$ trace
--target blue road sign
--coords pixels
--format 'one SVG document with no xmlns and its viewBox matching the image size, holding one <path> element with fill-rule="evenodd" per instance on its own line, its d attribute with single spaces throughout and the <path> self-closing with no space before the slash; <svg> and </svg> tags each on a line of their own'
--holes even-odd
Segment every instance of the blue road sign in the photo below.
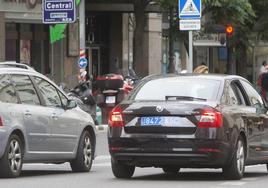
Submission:
<svg viewBox="0 0 268 188">
<path fill-rule="evenodd" d="M 81 69 L 83 69 L 87 67 L 88 63 L 87 59 L 84 57 L 83 57 L 79 59 L 78 64 Z"/>
<path fill-rule="evenodd" d="M 200 19 L 201 17 L 202 5 L 201 0 L 179 0 L 179 18 L 184 19 Z"/>
<path fill-rule="evenodd" d="M 47 24 L 60 23 L 71 23 L 75 22 L 76 18 L 76 13 L 75 11 L 76 9 L 74 0 L 44 0 L 43 3 L 43 23 Z"/>
</svg>

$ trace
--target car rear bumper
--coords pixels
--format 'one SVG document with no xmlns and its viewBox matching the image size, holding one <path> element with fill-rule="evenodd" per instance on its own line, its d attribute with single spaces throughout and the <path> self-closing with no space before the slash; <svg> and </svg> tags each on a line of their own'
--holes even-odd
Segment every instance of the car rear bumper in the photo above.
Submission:
<svg viewBox="0 0 268 188">
<path fill-rule="evenodd" d="M 148 143 L 142 142 L 142 140 L 136 139 L 122 139 L 117 139 L 109 138 L 109 149 L 110 153 L 114 160 L 119 161 L 123 163 L 143 167 L 151 167 L 149 166 L 160 167 L 170 165 L 175 165 L 181 167 L 188 168 L 208 167 L 219 168 L 228 165 L 233 155 L 234 151 L 233 146 L 226 142 L 214 140 L 206 140 L 192 139 L 194 140 L 174 139 L 168 140 L 162 139 L 158 139 L 152 142 Z"/>
</svg>

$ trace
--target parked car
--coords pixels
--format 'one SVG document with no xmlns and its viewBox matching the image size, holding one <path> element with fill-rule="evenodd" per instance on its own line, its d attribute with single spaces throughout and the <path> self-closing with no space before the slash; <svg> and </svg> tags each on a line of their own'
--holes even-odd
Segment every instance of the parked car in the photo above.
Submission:
<svg viewBox="0 0 268 188">
<path fill-rule="evenodd" d="M 152 76 L 144 78 L 126 99 L 112 110 L 110 114 L 109 121 L 108 140 L 111 159 L 112 170 L 115 177 L 120 178 L 128 178 L 132 177 L 136 167 L 157 167 L 162 168 L 165 173 L 178 173 L 181 168 L 222 168 L 225 178 L 230 179 L 242 179 L 246 165 L 268 164 L 268 124 L 267 107 L 262 98 L 247 80 L 239 76 L 204 74 L 182 74 L 180 75 Z"/>
<path fill-rule="evenodd" d="M 7 62 L 0 64 L 0 176 L 5 177 L 16 177 L 20 175 L 23 163 L 39 162 L 42 163 L 57 163 L 70 162 L 72 170 L 76 172 L 86 172 L 90 170 L 94 156 L 96 141 L 94 122 L 90 115 L 79 108 L 75 101 L 71 100 L 51 81 L 48 78 L 26 65 Z"/>
</svg>

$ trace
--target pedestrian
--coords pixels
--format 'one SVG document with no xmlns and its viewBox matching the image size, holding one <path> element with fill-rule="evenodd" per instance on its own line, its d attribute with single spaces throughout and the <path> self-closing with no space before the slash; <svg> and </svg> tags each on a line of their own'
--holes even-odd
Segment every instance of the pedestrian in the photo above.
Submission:
<svg viewBox="0 0 268 188">
<path fill-rule="evenodd" d="M 267 67 L 268 65 L 266 61 L 263 61 L 262 64 L 261 68 L 260 66 L 259 75 L 260 75 L 267 72 Z"/>
<path fill-rule="evenodd" d="M 261 95 L 266 102 L 267 102 L 267 98 L 268 84 L 268 72 L 266 72 L 260 75 L 260 80 L 257 81 L 260 82 L 260 85 L 258 84 L 260 87 L 261 91 Z"/>
<path fill-rule="evenodd" d="M 196 73 L 208 73 L 209 72 L 208 68 L 205 63 L 201 63 L 201 65 L 199 65 L 199 66 L 195 68 L 193 72 Z"/>
<path fill-rule="evenodd" d="M 268 65 L 266 61 L 263 61 L 259 71 L 259 75 L 258 77 L 257 84 L 260 88 L 260 91 L 261 95 L 265 101 L 267 101 L 267 97 L 268 85 Z"/>
</svg>

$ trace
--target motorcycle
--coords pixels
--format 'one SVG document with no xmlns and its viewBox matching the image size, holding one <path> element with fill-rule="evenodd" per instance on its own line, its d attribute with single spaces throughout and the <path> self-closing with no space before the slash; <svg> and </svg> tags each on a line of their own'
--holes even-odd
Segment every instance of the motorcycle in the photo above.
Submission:
<svg viewBox="0 0 268 188">
<path fill-rule="evenodd" d="M 91 83 L 90 81 L 86 81 L 80 83 L 72 89 L 71 89 L 67 95 L 72 99 L 76 101 L 78 106 L 83 110 L 91 115 L 96 125 L 98 125 L 98 121 L 96 119 L 96 102 L 93 95 L 92 94 L 92 88 Z"/>
<path fill-rule="evenodd" d="M 134 82 L 130 77 L 124 78 L 122 75 L 118 74 L 106 74 L 97 77 L 94 84 L 94 97 L 95 95 L 97 105 L 101 108 L 102 112 L 102 121 L 103 125 L 108 123 L 108 119 L 109 113 L 113 108 L 123 100 L 128 93 L 132 90 L 134 86 Z"/>
</svg>

